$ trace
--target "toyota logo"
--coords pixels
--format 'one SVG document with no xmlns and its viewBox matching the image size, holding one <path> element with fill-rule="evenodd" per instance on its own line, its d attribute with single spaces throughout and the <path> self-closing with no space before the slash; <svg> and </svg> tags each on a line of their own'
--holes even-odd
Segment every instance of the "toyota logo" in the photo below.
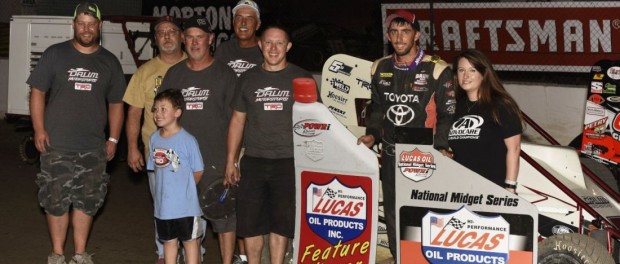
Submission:
<svg viewBox="0 0 620 264">
<path fill-rule="evenodd" d="M 414 112 L 409 106 L 405 105 L 392 105 L 388 110 L 386 115 L 389 120 L 396 126 L 402 126 L 407 124 L 411 122 L 414 118 L 415 114 Z"/>
</svg>

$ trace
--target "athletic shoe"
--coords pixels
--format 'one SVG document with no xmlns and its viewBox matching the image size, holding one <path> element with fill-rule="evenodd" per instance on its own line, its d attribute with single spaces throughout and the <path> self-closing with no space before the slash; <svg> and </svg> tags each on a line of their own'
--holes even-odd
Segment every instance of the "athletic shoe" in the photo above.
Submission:
<svg viewBox="0 0 620 264">
<path fill-rule="evenodd" d="M 75 254 L 69 264 L 94 264 L 94 263 L 91 258 L 91 255 L 85 252 L 80 254 Z"/>
<path fill-rule="evenodd" d="M 64 255 L 59 255 L 54 253 L 50 253 L 50 254 L 48 257 L 48 264 L 66 264 Z"/>
<path fill-rule="evenodd" d="M 236 264 L 247 264 L 248 262 L 241 259 L 240 256 L 236 255 L 233 256 L 233 262 L 231 263 Z"/>
</svg>

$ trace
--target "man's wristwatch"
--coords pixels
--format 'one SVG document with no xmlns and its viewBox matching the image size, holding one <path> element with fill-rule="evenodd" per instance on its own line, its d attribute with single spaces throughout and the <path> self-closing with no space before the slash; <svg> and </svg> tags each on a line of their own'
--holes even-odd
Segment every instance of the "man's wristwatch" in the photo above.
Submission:
<svg viewBox="0 0 620 264">
<path fill-rule="evenodd" d="M 516 191 L 517 187 L 517 183 L 516 181 L 506 180 L 505 179 L 504 187 L 510 189 L 515 189 Z"/>
</svg>

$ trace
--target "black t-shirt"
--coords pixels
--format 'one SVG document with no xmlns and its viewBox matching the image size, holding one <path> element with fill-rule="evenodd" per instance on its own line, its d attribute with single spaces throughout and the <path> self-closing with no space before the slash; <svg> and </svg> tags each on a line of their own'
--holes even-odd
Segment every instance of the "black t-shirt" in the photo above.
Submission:
<svg viewBox="0 0 620 264">
<path fill-rule="evenodd" d="M 237 86 L 237 92 L 232 106 L 234 110 L 246 113 L 247 117 L 244 132 L 245 154 L 254 157 L 276 159 L 293 157 L 292 107 L 294 102 L 292 80 L 301 77 L 313 78 L 311 74 L 299 67 L 289 63 L 285 69 L 275 72 L 269 72 L 259 66 L 249 70 L 240 76 Z"/>
<path fill-rule="evenodd" d="M 181 90 L 184 97 L 186 106 L 180 119 L 182 126 L 197 139 L 205 166 L 205 175 L 210 177 L 223 175 L 225 171 L 227 146 L 226 145 L 228 127 L 232 111 L 230 106 L 233 96 L 237 77 L 231 69 L 222 63 L 216 60 L 208 67 L 200 71 L 196 71 L 189 69 L 185 59 L 170 68 L 166 73 L 159 92 L 169 89 L 176 89 Z"/>
<path fill-rule="evenodd" d="M 223 43 L 218 46 L 214 57 L 218 60 L 228 65 L 239 76 L 246 71 L 250 69 L 260 65 L 263 61 L 263 56 L 260 49 L 259 49 L 258 45 L 248 48 L 243 48 L 239 46 L 238 39 L 234 38 L 230 40 Z"/>
<path fill-rule="evenodd" d="M 505 104 L 496 100 L 495 103 L 498 110 L 500 124 L 495 123 L 490 110 L 484 109 L 474 102 L 469 101 L 467 98 L 462 98 L 457 101 L 455 117 L 448 136 L 449 144 L 454 153 L 454 160 L 499 185 L 503 186 L 506 176 L 506 156 L 507 150 L 504 139 L 520 134 L 522 132 L 522 128 L 520 120 L 516 114 L 508 109 Z"/>
</svg>

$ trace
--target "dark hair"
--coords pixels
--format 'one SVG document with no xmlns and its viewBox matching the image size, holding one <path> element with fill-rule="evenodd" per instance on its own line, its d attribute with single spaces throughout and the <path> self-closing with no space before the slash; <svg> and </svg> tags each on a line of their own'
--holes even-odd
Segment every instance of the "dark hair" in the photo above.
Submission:
<svg viewBox="0 0 620 264">
<path fill-rule="evenodd" d="M 523 118 L 517 103 L 506 90 L 493 68 L 488 58 L 480 51 L 472 49 L 469 49 L 459 54 L 455 59 L 453 65 L 453 75 L 457 100 L 461 99 L 466 96 L 466 93 L 462 87 L 460 87 L 458 80 L 458 64 L 461 59 L 466 59 L 482 76 L 482 81 L 479 89 L 478 90 L 478 102 L 481 107 L 491 110 L 492 117 L 496 124 L 501 124 L 497 107 L 492 101 L 500 100 L 507 106 L 508 110 L 515 113 L 523 124 Z"/>
<path fill-rule="evenodd" d="M 169 89 L 164 91 L 163 91 L 156 95 L 154 99 L 154 102 L 162 101 L 164 100 L 168 100 L 172 105 L 175 109 L 181 109 L 181 110 L 185 109 L 185 103 L 184 98 L 181 91 L 176 89 Z"/>
<path fill-rule="evenodd" d="M 285 34 L 286 40 L 289 42 L 291 42 L 291 38 L 288 30 L 285 26 L 278 24 L 270 24 L 263 28 L 262 28 L 260 36 L 261 40 L 265 32 L 270 29 L 278 29 L 284 32 Z"/>
</svg>

